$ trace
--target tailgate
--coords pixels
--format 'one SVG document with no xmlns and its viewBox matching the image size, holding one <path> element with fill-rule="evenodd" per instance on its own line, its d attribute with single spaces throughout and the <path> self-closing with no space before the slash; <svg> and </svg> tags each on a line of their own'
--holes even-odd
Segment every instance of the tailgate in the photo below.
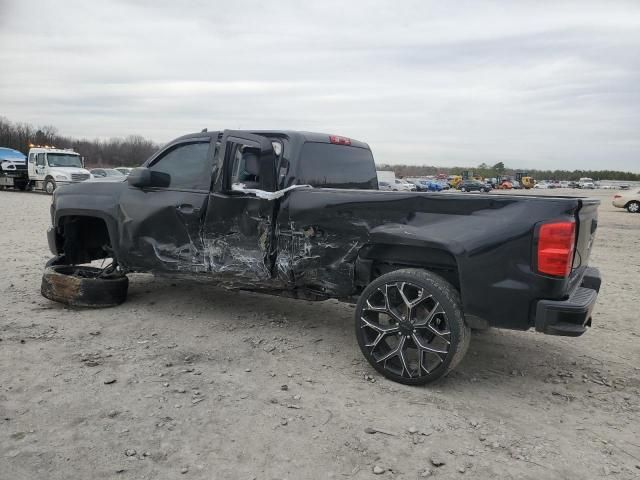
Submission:
<svg viewBox="0 0 640 480">
<path fill-rule="evenodd" d="M 600 201 L 595 199 L 580 199 L 580 207 L 576 215 L 577 228 L 576 243 L 576 248 L 573 263 L 573 270 L 580 275 L 586 266 L 587 266 L 597 227 L 597 211 Z"/>
</svg>

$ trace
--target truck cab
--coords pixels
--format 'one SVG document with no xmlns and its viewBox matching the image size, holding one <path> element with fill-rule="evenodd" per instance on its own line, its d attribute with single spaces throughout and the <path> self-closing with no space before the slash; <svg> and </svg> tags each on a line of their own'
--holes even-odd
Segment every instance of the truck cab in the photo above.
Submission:
<svg viewBox="0 0 640 480">
<path fill-rule="evenodd" d="M 84 168 L 82 157 L 71 149 L 60 149 L 46 146 L 42 147 L 38 146 L 33 146 L 28 153 L 28 174 L 30 187 L 37 190 L 42 190 L 49 194 L 53 193 L 59 185 L 85 181 L 91 178 L 90 172 Z"/>
</svg>

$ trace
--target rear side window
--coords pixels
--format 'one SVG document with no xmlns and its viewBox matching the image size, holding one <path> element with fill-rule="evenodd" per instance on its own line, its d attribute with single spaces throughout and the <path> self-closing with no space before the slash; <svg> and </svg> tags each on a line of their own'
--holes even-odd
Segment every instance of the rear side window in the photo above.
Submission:
<svg viewBox="0 0 640 480">
<path fill-rule="evenodd" d="M 174 189 L 184 189 L 209 190 L 212 172 L 212 166 L 210 157 L 208 156 L 209 142 L 202 142 L 196 143 L 181 144 L 162 154 L 149 168 L 151 170 L 166 173 L 170 175 L 170 183 L 169 188 Z"/>
<path fill-rule="evenodd" d="M 374 161 L 371 151 L 363 148 L 325 143 L 307 143 L 303 146 L 298 169 L 298 184 L 309 184 L 315 187 L 357 189 L 377 189 L 377 179 Z"/>
</svg>

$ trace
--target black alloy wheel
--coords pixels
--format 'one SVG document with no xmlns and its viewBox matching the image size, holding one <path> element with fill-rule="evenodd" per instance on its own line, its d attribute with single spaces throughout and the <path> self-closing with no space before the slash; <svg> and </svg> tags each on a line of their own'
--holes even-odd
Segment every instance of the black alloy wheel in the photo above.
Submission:
<svg viewBox="0 0 640 480">
<path fill-rule="evenodd" d="M 458 291 L 441 277 L 426 271 L 415 269 L 403 269 L 386 274 L 373 281 L 364 291 L 359 300 L 356 310 L 356 334 L 361 350 L 371 365 L 386 377 L 400 383 L 415 385 L 429 383 L 445 375 L 457 365 L 466 352 L 470 337 L 470 329 L 464 322 Z"/>
</svg>

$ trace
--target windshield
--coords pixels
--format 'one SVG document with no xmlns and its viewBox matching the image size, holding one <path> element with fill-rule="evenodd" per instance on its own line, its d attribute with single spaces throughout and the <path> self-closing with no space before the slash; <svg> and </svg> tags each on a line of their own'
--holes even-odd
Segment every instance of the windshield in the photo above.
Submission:
<svg viewBox="0 0 640 480">
<path fill-rule="evenodd" d="M 47 153 L 47 157 L 49 166 L 54 167 L 71 167 L 82 168 L 82 164 L 80 156 L 76 154 L 58 153 Z"/>
<path fill-rule="evenodd" d="M 125 175 L 121 172 L 115 169 L 104 169 L 104 171 L 108 177 L 120 177 Z"/>
</svg>

